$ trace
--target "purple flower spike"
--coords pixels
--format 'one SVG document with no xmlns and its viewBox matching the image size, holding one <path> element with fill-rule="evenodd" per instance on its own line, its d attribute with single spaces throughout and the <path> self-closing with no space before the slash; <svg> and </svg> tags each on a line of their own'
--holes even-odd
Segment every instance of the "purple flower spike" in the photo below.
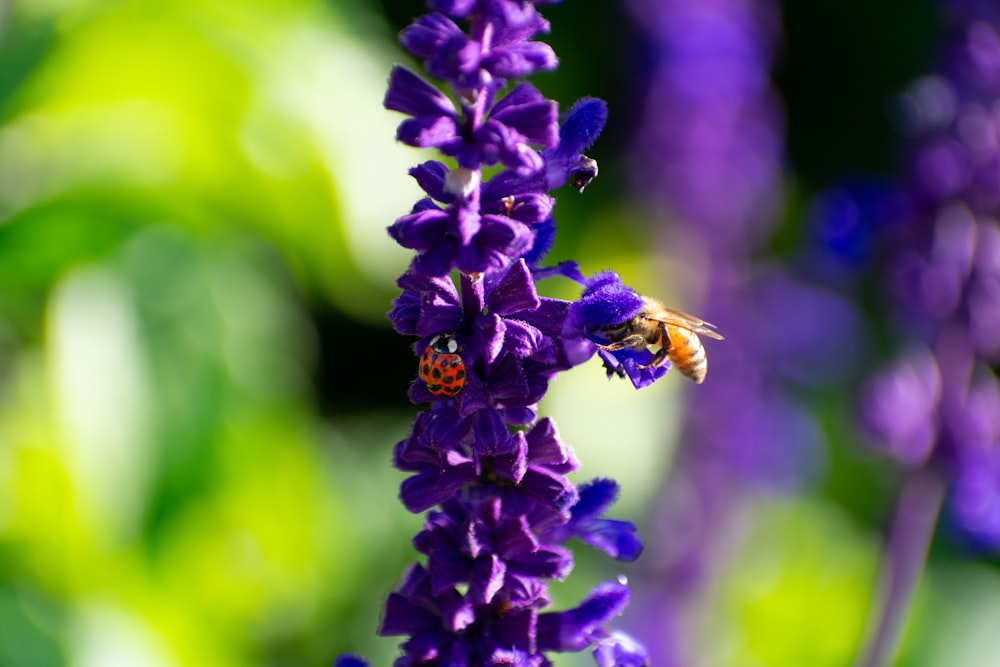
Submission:
<svg viewBox="0 0 1000 667">
<path fill-rule="evenodd" d="M 587 337 L 595 330 L 633 317 L 644 301 L 611 271 L 588 280 L 571 259 L 551 268 L 538 266 L 555 240 L 552 190 L 571 178 L 576 186 L 596 175 L 596 162 L 581 154 L 599 135 L 607 116 L 605 103 L 588 97 L 575 104 L 559 126 L 558 105 L 523 80 L 507 89 L 504 80 L 555 67 L 558 58 L 549 45 L 530 40 L 550 27 L 536 7 L 542 0 L 430 0 L 431 13 L 417 19 L 399 35 L 403 46 L 424 62 L 426 75 L 445 84 L 447 94 L 430 81 L 402 67 L 393 68 L 383 105 L 408 116 L 398 127 L 396 139 L 413 147 L 435 149 L 458 165 L 427 159 L 409 171 L 426 195 L 387 229 L 392 239 L 416 255 L 397 283 L 401 291 L 387 316 L 398 333 L 416 338 L 412 348 L 421 361 L 408 395 L 413 403 L 427 406 L 394 449 L 394 466 L 407 473 L 398 494 L 407 510 L 427 515 L 412 544 L 423 560 L 412 565 L 386 601 L 378 634 L 403 637 L 397 667 L 467 666 L 546 667 L 552 664 L 545 652 L 593 649 L 600 664 L 639 664 L 640 645 L 602 627 L 607 620 L 623 611 L 630 596 L 624 583 L 602 584 L 574 610 L 549 613 L 548 581 L 566 579 L 573 567 L 573 554 L 564 543 L 576 538 L 624 561 L 635 559 L 643 548 L 631 523 L 602 518 L 618 492 L 615 483 L 603 479 L 579 488 L 567 478 L 580 464 L 549 418 L 538 418 L 538 406 L 554 376 L 591 358 L 598 347 Z M 575 303 L 538 295 L 536 280 L 559 275 L 584 285 L 584 296 Z M 666 368 L 647 372 L 632 364 L 630 373 L 656 379 Z M 344 655 L 339 667 L 363 667 L 360 659 Z M 502 166 L 486 181 L 483 167 Z"/>
<path fill-rule="evenodd" d="M 905 326 L 899 347 L 920 349 L 878 373 L 870 382 L 861 407 L 862 419 L 877 446 L 905 465 L 926 467 L 952 485 L 950 507 L 952 524 L 978 545 L 1000 550 L 996 502 L 996 448 L 1000 438 L 1000 389 L 994 370 L 1000 357 L 1000 234 L 997 213 L 1000 202 L 1000 148 L 995 139 L 997 122 L 996 105 L 1000 95 L 1000 16 L 990 2 L 952 2 L 948 4 L 949 29 L 937 70 L 916 83 L 906 97 L 913 104 L 910 122 L 913 140 L 905 156 L 906 172 L 897 186 L 898 197 L 906 203 L 879 232 L 892 312 Z M 927 114 L 931 107 L 949 109 L 947 113 Z"/>
</svg>

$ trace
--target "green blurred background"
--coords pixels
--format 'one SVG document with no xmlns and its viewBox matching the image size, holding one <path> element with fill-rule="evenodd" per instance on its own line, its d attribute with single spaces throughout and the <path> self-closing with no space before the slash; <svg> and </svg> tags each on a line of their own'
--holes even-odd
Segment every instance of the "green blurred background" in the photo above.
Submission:
<svg viewBox="0 0 1000 667">
<path fill-rule="evenodd" d="M 394 42 L 399 29 L 424 9 L 420 0 L 24 0 L 0 5 L 0 667 L 328 665 L 340 651 L 360 652 L 378 666 L 391 663 L 398 640 L 374 637 L 382 600 L 415 555 L 408 541 L 421 524 L 395 500 L 402 474 L 391 469 L 391 447 L 406 434 L 416 410 L 405 397 L 416 368 L 410 342 L 394 333 L 384 318 L 410 255 L 392 244 L 384 229 L 420 196 L 405 169 L 428 156 L 394 143 L 395 116 L 380 108 L 390 64 L 409 61 Z M 831 455 L 868 476 L 861 486 L 829 484 L 793 496 L 760 500 L 747 533 L 734 538 L 734 557 L 701 605 L 705 665 L 793 667 L 849 664 L 875 587 L 880 545 L 894 486 L 891 473 L 859 455 L 845 427 Z M 846 173 L 890 173 L 896 142 L 888 121 L 887 100 L 927 67 L 938 23 L 929 1 L 788 3 L 784 9 L 786 45 L 776 74 L 788 116 L 788 212 L 775 247 L 775 260 L 801 235 L 800 213 L 813 192 Z M 563 193 L 555 212 L 562 225 L 554 256 L 579 260 L 587 272 L 612 266 L 637 284 L 654 269 L 625 177 L 635 104 L 627 75 L 631 25 L 618 3 L 576 0 L 546 9 L 562 68 L 534 82 L 564 106 L 588 93 L 609 100 L 612 120 L 595 151 L 602 173 L 583 198 Z M 615 515 L 642 523 L 669 467 L 683 387 L 666 381 L 638 395 L 623 383 L 608 384 L 595 361 L 555 383 L 544 406 L 583 460 L 582 477 L 613 475 L 625 488 Z M 909 629 L 901 665 L 1000 665 L 1000 578 L 990 563 L 937 547 Z M 558 606 L 567 606 L 597 581 L 630 570 L 581 550 L 572 580 L 553 589 Z M 557 664 L 588 664 L 590 657 L 559 657 Z M 581 418 L 606 411 L 621 421 Z"/>
</svg>

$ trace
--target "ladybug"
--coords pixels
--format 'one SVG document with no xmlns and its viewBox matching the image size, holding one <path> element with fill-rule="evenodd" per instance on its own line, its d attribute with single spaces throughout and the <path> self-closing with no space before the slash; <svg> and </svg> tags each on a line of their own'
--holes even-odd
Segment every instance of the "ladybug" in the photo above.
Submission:
<svg viewBox="0 0 1000 667">
<path fill-rule="evenodd" d="M 421 356 L 419 371 L 419 375 L 426 385 L 429 391 L 435 394 L 450 397 L 456 396 L 461 390 L 464 384 L 466 376 L 465 364 L 458 352 L 458 344 L 454 337 L 448 334 L 442 334 L 434 337 L 427 346 Z"/>
</svg>

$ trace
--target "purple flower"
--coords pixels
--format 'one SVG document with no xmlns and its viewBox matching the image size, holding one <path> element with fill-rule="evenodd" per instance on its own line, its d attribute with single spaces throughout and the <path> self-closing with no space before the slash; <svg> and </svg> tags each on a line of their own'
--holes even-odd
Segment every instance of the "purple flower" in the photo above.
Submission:
<svg viewBox="0 0 1000 667">
<path fill-rule="evenodd" d="M 463 168 L 472 169 L 501 163 L 524 174 L 530 174 L 543 166 L 541 155 L 531 146 L 552 147 L 558 143 L 557 109 L 555 103 L 545 99 L 537 89 L 526 83 L 518 84 L 480 117 L 476 110 L 466 108 L 463 101 L 461 111 L 447 96 L 412 72 L 397 65 L 392 71 L 384 103 L 387 109 L 401 112 L 413 117 L 402 122 L 397 131 L 397 140 L 415 147 L 436 148 L 446 155 L 455 158 Z"/>
<path fill-rule="evenodd" d="M 908 169 L 898 188 L 908 205 L 880 234 L 894 315 L 905 330 L 900 347 L 921 350 L 900 355 L 871 379 L 860 410 L 875 443 L 905 465 L 928 467 L 954 484 L 950 497 L 955 525 L 981 543 L 999 545 L 988 537 L 996 530 L 990 506 L 991 493 L 1000 493 L 1000 479 L 994 474 L 1000 443 L 1000 383 L 991 368 L 1000 357 L 1000 225 L 996 218 L 1000 200 L 1000 145 L 995 141 L 996 105 L 1000 98 L 1000 16 L 987 5 L 972 2 L 953 4 L 951 33 L 938 72 L 917 82 L 903 100 L 913 138 L 906 161 Z"/>
<path fill-rule="evenodd" d="M 645 301 L 635 290 L 623 284 L 618 275 L 610 270 L 596 274 L 585 282 L 587 286 L 580 299 L 571 306 L 565 329 L 566 335 L 585 335 L 599 345 L 605 345 L 612 341 L 603 332 L 620 327 L 640 313 L 645 308 Z M 598 352 L 605 366 L 608 376 L 628 377 L 637 389 L 647 386 L 665 375 L 670 366 L 669 361 L 653 366 L 653 353 L 646 348 L 638 349 L 625 347 L 613 351 L 601 348 Z"/>
<path fill-rule="evenodd" d="M 992 551 L 1000 548 L 1000 454 L 994 449 L 983 448 L 964 457 L 956 471 L 954 484 L 951 495 L 951 502 L 955 524 L 976 545 Z"/>
<path fill-rule="evenodd" d="M 634 134 L 632 188 L 652 212 L 660 213 L 662 232 L 651 239 L 657 247 L 694 252 L 674 256 L 684 268 L 673 275 L 683 283 L 663 289 L 679 296 L 701 297 L 705 305 L 677 304 L 718 325 L 727 341 L 706 347 L 710 371 L 686 409 L 676 461 L 657 510 L 663 517 L 658 539 L 648 541 L 644 557 L 659 565 L 636 589 L 640 626 L 652 636 L 649 650 L 657 664 L 696 664 L 689 638 L 697 634 L 688 611 L 711 578 L 723 537 L 718 527 L 732 525 L 731 514 L 739 512 L 750 489 L 794 488 L 819 467 L 821 434 L 800 400 L 799 379 L 824 356 L 804 348 L 845 309 L 828 312 L 824 306 L 834 301 L 813 298 L 820 292 L 788 277 L 779 286 L 770 267 L 762 266 L 759 259 L 775 228 L 783 172 L 783 126 L 778 95 L 768 81 L 779 35 L 776 2 L 653 0 L 630 0 L 628 5 L 647 43 L 650 70 L 637 87 L 638 122 Z M 644 368 L 651 362 L 648 350 L 599 351 L 610 371 L 630 378 L 639 387 L 657 378 L 642 375 L 665 367 Z M 792 361 L 785 358 L 787 337 L 782 329 L 770 341 L 762 331 L 778 329 L 791 318 L 803 344 Z M 779 303 L 787 295 L 793 303 Z M 819 350 L 837 350 L 832 344 Z"/>
<path fill-rule="evenodd" d="M 509 2 L 482 3 L 478 10 L 485 20 L 478 24 L 471 35 L 467 34 L 444 13 L 459 19 L 471 13 L 472 3 L 430 3 L 442 13 L 434 13 L 418 18 L 400 34 L 400 41 L 411 53 L 426 60 L 427 71 L 434 77 L 448 81 L 456 90 L 473 89 L 503 82 L 507 78 L 527 76 L 537 71 L 555 69 L 558 61 L 554 52 L 546 43 L 528 41 L 535 33 L 548 32 L 548 24 L 533 7 Z"/>
<path fill-rule="evenodd" d="M 529 250 L 533 245 L 532 229 L 512 218 L 503 215 L 479 214 L 469 207 L 452 205 L 442 209 L 429 199 L 423 199 L 415 205 L 411 213 L 398 219 L 389 229 L 390 234 L 401 246 L 419 251 L 415 263 L 419 273 L 430 276 L 444 276 L 454 268 L 471 273 L 480 273 L 492 268 L 501 268 L 515 257 Z M 470 206 L 477 202 L 470 199 Z"/>
<path fill-rule="evenodd" d="M 936 415 L 941 399 L 941 379 L 936 361 L 929 350 L 918 348 L 876 376 L 868 387 L 862 401 L 862 416 L 877 445 L 885 448 L 903 463 L 910 465 L 920 465 L 928 459 L 937 436 L 938 423 Z"/>
<path fill-rule="evenodd" d="M 607 633 L 602 627 L 614 617 L 620 614 L 628 604 L 630 595 L 628 587 L 623 582 L 604 582 L 596 587 L 578 607 L 562 612 L 541 614 L 538 623 L 539 642 L 541 650 L 578 651 L 586 649 L 599 641 Z"/>
<path fill-rule="evenodd" d="M 521 260 L 499 275 L 491 273 L 475 281 L 470 281 L 460 308 L 458 292 L 449 279 L 426 279 L 413 269 L 399 280 L 404 289 L 389 316 L 401 333 L 422 334 L 425 338 L 418 351 L 435 335 L 446 331 L 458 341 L 467 371 L 465 385 L 452 406 L 439 412 L 440 430 L 462 435 L 461 441 L 473 442 L 479 451 L 492 453 L 508 450 L 514 442 L 505 425 L 526 425 L 535 419 L 535 407 L 555 374 L 588 359 L 594 349 L 585 340 L 561 338 L 569 303 L 537 296 L 531 274 Z M 416 403 L 441 401 L 417 378 L 411 386 L 410 399 Z"/>
<path fill-rule="evenodd" d="M 414 352 L 421 357 L 421 370 L 409 388 L 410 401 L 428 406 L 394 450 L 394 465 L 409 475 L 400 486 L 400 499 L 411 512 L 427 512 L 424 526 L 412 542 L 425 561 L 413 564 L 386 601 L 379 634 L 403 637 L 398 667 L 425 665 L 547 667 L 546 652 L 592 649 L 600 664 L 641 665 L 641 646 L 604 626 L 629 602 L 628 588 L 622 583 L 600 585 L 576 609 L 550 613 L 547 582 L 568 577 L 574 561 L 565 541 L 576 538 L 621 560 L 634 560 L 643 549 L 632 523 L 602 518 L 617 496 L 617 484 L 603 479 L 578 488 L 566 476 L 579 466 L 572 450 L 560 439 L 552 420 L 537 417 L 537 406 L 554 376 L 594 356 L 591 330 L 618 316 L 629 317 L 638 297 L 609 272 L 589 281 L 571 260 L 550 268 L 541 265 L 555 234 L 551 190 L 569 181 L 579 191 L 597 174 L 596 161 L 583 155 L 602 130 L 607 114 L 604 102 L 584 97 L 558 122 L 556 105 L 525 81 L 504 90 L 505 80 L 556 66 L 556 57 L 549 46 L 530 39 L 549 28 L 533 3 L 520 0 L 431 0 L 432 13 L 419 18 L 400 35 L 405 48 L 425 61 L 427 73 L 449 85 L 448 93 L 403 67 L 393 68 L 383 105 L 410 116 L 397 129 L 397 139 L 414 147 L 434 148 L 458 162 L 456 169 L 431 159 L 409 170 L 427 196 L 389 227 L 390 237 L 417 254 L 397 283 L 402 290 L 387 316 L 400 334 L 416 337 Z M 541 296 L 534 283 L 553 274 L 568 277 L 588 288 L 578 303 Z M 446 392 L 432 379 L 434 365 L 463 372 Z M 484 183 L 482 169 L 499 164 L 503 167 Z M 360 660 L 348 655 L 338 661 L 345 667 L 360 667 Z"/>
<path fill-rule="evenodd" d="M 571 537 L 578 537 L 589 545 L 602 550 L 613 558 L 625 561 L 635 560 L 641 554 L 642 544 L 636 535 L 636 526 L 630 522 L 607 519 L 600 517 L 617 498 L 618 486 L 612 479 L 598 479 L 579 487 L 579 501 L 572 507 L 570 520 L 555 530 L 564 539 Z"/>
</svg>

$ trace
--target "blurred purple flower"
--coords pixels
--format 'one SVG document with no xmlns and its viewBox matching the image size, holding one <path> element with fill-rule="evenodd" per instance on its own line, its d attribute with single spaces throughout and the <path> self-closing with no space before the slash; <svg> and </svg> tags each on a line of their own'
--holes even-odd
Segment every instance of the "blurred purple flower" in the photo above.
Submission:
<svg viewBox="0 0 1000 667">
<path fill-rule="evenodd" d="M 711 575 L 728 527 L 743 509 L 747 493 L 795 490 L 821 473 L 824 461 L 822 432 L 802 400 L 803 390 L 847 373 L 860 320 L 851 302 L 826 288 L 760 262 L 777 222 L 783 167 L 783 119 L 778 96 L 770 83 L 770 70 L 780 40 L 777 4 L 769 0 L 713 0 L 695 3 L 678 0 L 631 0 L 629 5 L 647 41 L 652 70 L 640 84 L 643 113 L 635 134 L 633 188 L 682 233 L 663 233 L 662 246 L 681 245 L 702 260 L 677 276 L 695 274 L 703 281 L 704 306 L 694 312 L 717 325 L 727 341 L 709 349 L 710 372 L 688 407 L 679 447 L 655 524 L 657 533 L 647 546 L 647 556 L 660 566 L 637 590 L 645 629 L 655 638 L 648 648 L 658 664 L 682 665 L 694 662 L 685 612 Z M 870 240 L 857 235 L 847 221 L 835 230 L 850 262 L 869 254 Z"/>
<path fill-rule="evenodd" d="M 902 339 L 915 339 L 925 347 L 898 360 L 875 376 L 864 395 L 861 412 L 877 443 L 907 467 L 927 466 L 953 483 L 951 503 L 956 525 L 987 545 L 1000 545 L 986 537 L 995 530 L 995 519 L 989 510 L 990 484 L 1000 484 L 994 472 L 1000 445 L 1000 383 L 991 367 L 1000 357 L 1000 135 L 1000 16 L 994 4 L 971 2 L 949 2 L 951 29 L 937 73 L 917 81 L 901 102 L 904 128 L 912 135 L 901 192 L 909 200 L 904 214 L 886 228 L 880 238 L 887 260 L 886 272 Z"/>
<path fill-rule="evenodd" d="M 938 425 L 936 415 L 941 399 L 941 380 L 936 361 L 929 350 L 917 348 L 889 368 L 885 369 L 872 380 L 862 399 L 862 417 L 877 444 L 907 465 L 920 465 L 928 459 L 937 436 Z"/>
</svg>

